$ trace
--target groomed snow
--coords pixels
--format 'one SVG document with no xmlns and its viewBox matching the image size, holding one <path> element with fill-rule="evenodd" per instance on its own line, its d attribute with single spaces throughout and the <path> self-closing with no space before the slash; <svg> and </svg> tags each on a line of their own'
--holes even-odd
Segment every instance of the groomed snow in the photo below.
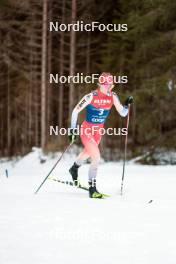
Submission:
<svg viewBox="0 0 176 264">
<path fill-rule="evenodd" d="M 100 191 L 111 194 L 111 198 L 100 200 L 89 199 L 86 191 L 67 186 L 48 180 L 38 194 L 34 196 L 34 192 L 58 158 L 46 157 L 46 162 L 41 164 L 39 160 L 40 151 L 36 149 L 15 163 L 5 162 L 0 164 L 0 264 L 7 264 L 74 264 L 88 264 L 92 263 L 111 264 L 176 264 L 176 166 L 143 166 L 127 163 L 123 196 L 119 195 L 122 167 L 122 163 L 102 163 L 99 168 L 98 175 L 98 186 Z M 68 169 L 74 160 L 74 155 L 66 156 L 51 175 L 63 179 L 70 179 Z M 86 185 L 88 165 L 84 165 L 80 170 L 80 180 Z M 5 168 L 9 173 L 9 179 L 5 175 Z"/>
</svg>

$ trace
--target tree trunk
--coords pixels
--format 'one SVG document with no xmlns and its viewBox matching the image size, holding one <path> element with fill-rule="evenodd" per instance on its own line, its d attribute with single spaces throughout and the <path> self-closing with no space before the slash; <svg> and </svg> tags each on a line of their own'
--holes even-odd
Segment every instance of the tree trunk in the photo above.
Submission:
<svg viewBox="0 0 176 264">
<path fill-rule="evenodd" d="M 64 87 L 63 83 L 60 83 L 59 88 L 59 111 L 58 115 L 59 123 L 59 127 L 60 129 L 63 125 L 63 91 Z M 60 57 L 60 62 L 59 69 L 60 75 L 61 77 L 64 73 L 64 32 L 61 31 L 60 38 L 60 54 L 59 59 Z M 65 0 L 63 0 L 62 3 L 62 18 L 61 20 L 63 24 L 65 21 Z"/>
<path fill-rule="evenodd" d="M 47 23 L 47 0 L 43 0 L 43 12 L 42 31 L 42 60 L 41 79 L 41 146 L 43 151 L 46 145 L 46 92 L 47 84 L 46 80 L 47 64 Z"/>
<path fill-rule="evenodd" d="M 46 122 L 46 126 L 49 127 L 50 123 L 51 125 L 52 117 L 52 83 L 47 82 L 47 94 L 46 109 L 47 113 Z M 47 51 L 48 49 L 47 60 L 48 64 L 47 75 L 47 80 L 49 75 L 52 71 L 52 33 L 53 32 L 49 31 L 48 40 L 48 44 Z M 52 2 L 51 0 L 48 4 L 48 21 L 52 21 Z M 49 134 L 47 134 L 46 138 L 46 142 L 50 141 L 49 140 Z"/>
<path fill-rule="evenodd" d="M 7 150 L 9 157 L 11 153 L 11 117 L 10 102 L 10 73 L 9 64 L 7 64 Z"/>
<path fill-rule="evenodd" d="M 75 62 L 76 44 L 76 32 L 72 29 L 70 33 L 71 34 L 70 37 L 70 70 L 69 72 L 70 76 L 74 76 L 75 72 Z M 74 100 L 74 83 L 72 82 L 70 83 L 69 98 L 69 115 L 70 117 L 73 108 Z M 75 23 L 76 21 L 76 0 L 72 0 L 71 18 L 71 23 Z"/>
</svg>

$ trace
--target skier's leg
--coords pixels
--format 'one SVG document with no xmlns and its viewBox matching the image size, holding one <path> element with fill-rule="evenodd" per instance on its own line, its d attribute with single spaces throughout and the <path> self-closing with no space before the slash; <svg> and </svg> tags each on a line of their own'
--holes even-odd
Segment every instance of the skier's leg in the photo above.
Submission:
<svg viewBox="0 0 176 264">
<path fill-rule="evenodd" d="M 84 161 L 85 160 L 89 158 L 89 154 L 88 154 L 86 149 L 84 148 L 82 152 L 80 153 L 76 159 L 75 163 L 79 165 L 80 167 Z"/>
<path fill-rule="evenodd" d="M 71 174 L 72 178 L 75 183 L 75 185 L 78 179 L 78 171 L 79 167 L 83 164 L 84 160 L 86 160 L 89 156 L 89 155 L 86 150 L 85 147 L 81 153 L 80 153 L 72 166 L 69 170 L 70 174 Z"/>
<path fill-rule="evenodd" d="M 93 181 L 91 180 L 96 179 L 98 165 L 100 160 L 100 152 L 98 146 L 96 142 L 92 140 L 90 141 L 85 139 L 84 141 L 83 139 L 83 143 L 85 147 L 85 149 L 87 153 L 87 155 L 89 155 L 91 159 L 91 162 L 89 170 L 89 181 Z"/>
<path fill-rule="evenodd" d="M 89 170 L 89 175 L 88 173 L 89 179 L 89 185 L 92 186 L 94 185 L 95 187 L 93 190 L 95 191 L 96 189 L 96 180 L 97 170 L 100 159 L 100 152 L 98 146 L 99 143 L 101 138 L 100 134 L 96 135 L 91 134 L 93 133 L 87 134 L 86 131 L 82 131 L 84 132 L 80 135 L 84 147 L 83 151 L 79 154 L 75 162 L 69 171 L 72 176 L 73 180 L 76 182 L 78 178 L 78 169 L 82 164 L 84 160 L 90 157 L 91 159 L 91 164 Z"/>
<path fill-rule="evenodd" d="M 83 138 L 85 139 L 82 139 L 83 145 L 84 143 L 85 148 L 91 159 L 91 163 L 89 168 L 89 172 L 88 176 L 89 180 L 89 196 L 92 198 L 102 198 L 103 196 L 102 194 L 97 191 L 96 186 L 96 182 L 97 170 L 100 159 L 100 153 L 97 142 L 92 138 L 92 140 L 91 141 L 87 139 Z"/>
<path fill-rule="evenodd" d="M 72 176 L 73 180 L 77 180 L 78 174 L 78 169 L 82 164 L 84 160 L 90 157 L 91 159 L 91 164 L 89 170 L 89 182 L 91 182 L 96 179 L 98 165 L 100 160 L 100 152 L 98 146 L 98 145 L 100 141 L 101 137 L 98 133 L 98 137 L 97 135 L 88 134 L 84 133 L 81 136 L 82 144 L 83 142 L 84 147 L 83 151 L 79 154 L 75 162 L 71 168 L 69 170 Z"/>
</svg>

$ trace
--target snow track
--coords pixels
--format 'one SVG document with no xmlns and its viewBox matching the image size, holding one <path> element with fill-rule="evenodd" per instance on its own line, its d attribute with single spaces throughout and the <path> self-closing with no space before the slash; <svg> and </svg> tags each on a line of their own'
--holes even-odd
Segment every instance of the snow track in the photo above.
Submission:
<svg viewBox="0 0 176 264">
<path fill-rule="evenodd" d="M 98 173 L 98 184 L 100 191 L 111 194 L 110 198 L 99 200 L 89 199 L 86 191 L 67 186 L 48 180 L 38 194 L 34 195 L 35 190 L 55 162 L 55 159 L 48 158 L 47 163 L 39 164 L 38 151 L 36 150 L 20 160 L 12 167 L 10 163 L 2 163 L 0 170 L 0 264 L 47 264 L 51 263 L 74 264 L 89 264 L 93 262 L 104 264 L 176 264 L 176 230 L 175 226 L 176 220 L 176 172 L 176 166 L 151 166 L 127 165 L 124 187 L 124 196 L 119 196 L 121 177 L 122 165 L 118 163 L 101 164 Z M 52 175 L 66 179 L 70 179 L 67 171 L 74 158 L 66 157 Z M 80 169 L 81 181 L 86 185 L 88 164 Z M 7 167 L 9 174 L 9 179 L 5 177 L 4 171 Z M 147 203 L 152 199 L 153 203 Z"/>
</svg>

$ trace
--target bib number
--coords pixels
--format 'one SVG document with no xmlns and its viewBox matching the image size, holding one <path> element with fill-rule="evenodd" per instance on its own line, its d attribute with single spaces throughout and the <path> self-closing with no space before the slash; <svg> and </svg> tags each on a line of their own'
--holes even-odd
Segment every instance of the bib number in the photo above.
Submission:
<svg viewBox="0 0 176 264">
<path fill-rule="evenodd" d="M 98 115 L 103 115 L 104 111 L 104 109 L 100 109 Z"/>
</svg>

